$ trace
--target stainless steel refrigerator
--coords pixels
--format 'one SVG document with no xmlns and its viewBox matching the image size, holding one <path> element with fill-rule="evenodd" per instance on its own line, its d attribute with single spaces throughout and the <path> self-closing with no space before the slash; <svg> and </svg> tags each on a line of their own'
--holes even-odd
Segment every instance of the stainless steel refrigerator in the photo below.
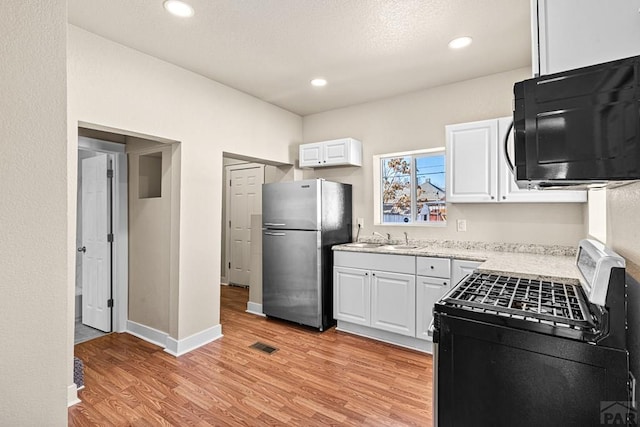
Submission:
<svg viewBox="0 0 640 427">
<path fill-rule="evenodd" d="M 351 185 L 317 179 L 280 183 L 264 184 L 262 194 L 263 228 L 263 311 L 265 315 L 290 321 L 324 330 L 333 325 L 333 288 L 332 279 L 333 255 L 331 249 L 332 245 L 349 242 L 352 234 L 352 198 Z"/>
</svg>

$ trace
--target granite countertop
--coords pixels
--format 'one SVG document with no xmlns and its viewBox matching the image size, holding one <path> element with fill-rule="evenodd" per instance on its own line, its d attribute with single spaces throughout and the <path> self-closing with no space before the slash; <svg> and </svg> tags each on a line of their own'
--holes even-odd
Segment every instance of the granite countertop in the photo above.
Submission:
<svg viewBox="0 0 640 427">
<path fill-rule="evenodd" d="M 505 275 L 513 275 L 524 278 L 561 281 L 569 283 L 578 283 L 579 273 L 575 265 L 575 248 L 565 246 L 529 245 L 502 243 L 495 243 L 425 240 L 409 241 L 409 245 L 417 246 L 414 248 L 391 249 L 383 246 L 363 248 L 345 244 L 333 246 L 333 250 L 340 251 L 360 252 L 447 258 L 482 262 L 478 268 L 481 272 Z M 387 243 L 377 240 L 366 240 L 370 243 Z"/>
</svg>

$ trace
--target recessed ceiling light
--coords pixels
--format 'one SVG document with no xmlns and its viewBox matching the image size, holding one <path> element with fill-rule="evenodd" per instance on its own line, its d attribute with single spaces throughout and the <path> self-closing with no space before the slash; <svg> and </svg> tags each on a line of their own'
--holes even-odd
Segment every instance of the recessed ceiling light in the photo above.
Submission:
<svg viewBox="0 0 640 427">
<path fill-rule="evenodd" d="M 312 80 L 311 81 L 311 85 L 315 86 L 316 87 L 321 87 L 326 86 L 327 82 L 325 79 L 321 78 L 316 78 Z"/>
<path fill-rule="evenodd" d="M 194 9 L 188 4 L 182 1 L 178 0 L 165 0 L 163 4 L 164 8 L 170 13 L 176 16 L 183 17 L 190 17 L 194 15 Z"/>
<path fill-rule="evenodd" d="M 461 37 L 451 40 L 448 45 L 450 49 L 459 49 L 468 46 L 472 43 L 472 39 L 471 37 L 463 36 L 465 37 Z"/>
</svg>

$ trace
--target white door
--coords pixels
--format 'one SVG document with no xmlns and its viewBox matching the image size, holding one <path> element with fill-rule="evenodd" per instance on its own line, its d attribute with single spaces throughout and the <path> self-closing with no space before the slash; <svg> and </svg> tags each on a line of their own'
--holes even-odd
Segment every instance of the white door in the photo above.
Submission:
<svg viewBox="0 0 640 427">
<path fill-rule="evenodd" d="M 334 318 L 338 320 L 346 321 L 351 323 L 370 326 L 370 314 L 371 310 L 370 293 L 370 276 L 368 270 L 357 269 L 344 267 L 334 267 Z"/>
<path fill-rule="evenodd" d="M 448 279 L 433 277 L 421 276 L 417 276 L 416 291 L 416 337 L 420 339 L 431 341 L 432 339 L 428 333 L 428 329 L 433 317 L 433 309 L 434 305 L 450 288 Z"/>
<path fill-rule="evenodd" d="M 299 167 L 314 167 L 322 164 L 323 158 L 323 143 L 310 143 L 308 144 L 301 144 L 299 148 Z"/>
<path fill-rule="evenodd" d="M 262 185 L 264 181 L 264 171 L 263 166 L 243 169 L 230 169 L 230 188 L 229 225 L 230 229 L 229 278 L 230 283 L 249 286 L 251 242 L 251 215 L 262 213 Z"/>
<path fill-rule="evenodd" d="M 457 285 L 462 279 L 473 272 L 482 262 L 469 261 L 463 260 L 452 260 L 451 278 L 451 282 L 453 286 Z"/>
<path fill-rule="evenodd" d="M 324 163 L 328 165 L 335 164 L 341 164 L 348 163 L 350 159 L 349 160 L 350 145 L 349 147 L 350 139 L 341 139 L 339 140 L 327 141 L 324 145 Z"/>
<path fill-rule="evenodd" d="M 371 326 L 376 328 L 409 336 L 415 336 L 415 294 L 415 275 L 375 271 L 371 271 Z"/>
<path fill-rule="evenodd" d="M 107 175 L 108 163 L 108 154 L 100 154 L 96 156 L 82 160 L 82 247 L 78 249 L 83 252 L 82 267 L 82 322 L 86 325 L 107 332 L 111 332 L 111 309 L 108 304 L 111 297 L 111 245 L 107 239 L 110 232 L 109 196 L 109 188 Z"/>
<path fill-rule="evenodd" d="M 465 202 L 469 203 L 478 202 L 497 202 L 497 192 L 498 187 L 497 178 L 497 120 L 487 120 L 483 121 L 446 126 L 446 156 L 447 168 L 446 181 L 447 202 Z"/>
</svg>

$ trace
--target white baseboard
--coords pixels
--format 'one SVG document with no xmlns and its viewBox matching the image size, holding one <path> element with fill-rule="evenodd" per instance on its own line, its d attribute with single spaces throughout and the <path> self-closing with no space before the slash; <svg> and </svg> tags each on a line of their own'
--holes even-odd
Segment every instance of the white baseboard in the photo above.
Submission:
<svg viewBox="0 0 640 427">
<path fill-rule="evenodd" d="M 153 328 L 128 320 L 127 323 L 127 333 L 133 335 L 146 341 L 159 346 L 165 348 L 168 336 L 168 334 Z"/>
<path fill-rule="evenodd" d="M 166 352 L 176 357 L 180 356 L 209 343 L 222 337 L 222 326 L 219 324 L 180 340 L 177 340 L 171 337 L 167 337 L 165 352 Z"/>
<path fill-rule="evenodd" d="M 67 391 L 67 403 L 68 407 L 70 407 L 76 404 L 81 403 L 81 401 L 78 397 L 77 393 L 78 389 L 75 383 L 74 383 L 70 385 L 69 384 Z"/>
<path fill-rule="evenodd" d="M 166 333 L 155 329 L 129 320 L 127 323 L 127 330 L 126 332 L 146 341 L 164 348 L 164 351 L 176 357 L 183 355 L 197 348 L 209 343 L 222 337 L 222 326 L 219 324 L 180 340 L 171 337 Z"/>
<path fill-rule="evenodd" d="M 247 308 L 246 312 L 252 314 L 261 316 L 266 317 L 264 313 L 263 314 L 262 304 L 255 303 L 248 300 L 247 304 Z"/>
<path fill-rule="evenodd" d="M 419 339 L 390 332 L 338 320 L 337 323 L 336 330 L 350 333 L 364 337 L 369 338 L 426 353 L 432 354 L 432 342 L 430 341 Z"/>
</svg>

